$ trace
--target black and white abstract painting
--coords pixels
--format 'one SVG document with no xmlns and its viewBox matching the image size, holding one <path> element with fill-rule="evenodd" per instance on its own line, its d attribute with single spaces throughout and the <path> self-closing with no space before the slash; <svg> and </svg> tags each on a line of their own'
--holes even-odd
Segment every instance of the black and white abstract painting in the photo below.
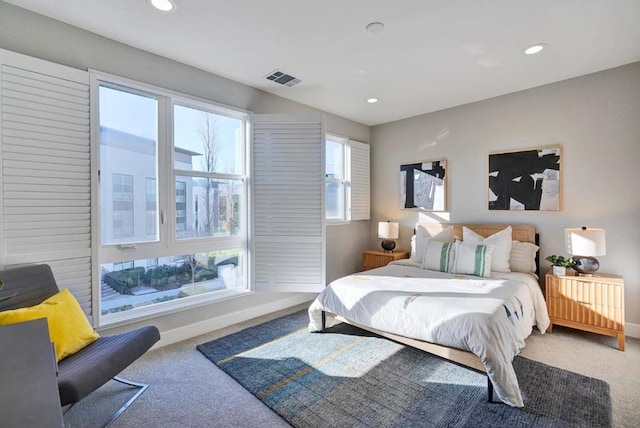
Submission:
<svg viewBox="0 0 640 428">
<path fill-rule="evenodd" d="M 417 208 L 428 211 L 446 211 L 446 159 L 434 160 L 408 164 L 403 164 L 400 166 L 401 178 L 401 208 Z"/>
<path fill-rule="evenodd" d="M 521 151 L 493 154 L 489 154 L 489 210 L 510 210 L 514 211 L 523 210 L 560 211 L 560 180 L 561 152 L 560 147 L 550 147 Z"/>
</svg>

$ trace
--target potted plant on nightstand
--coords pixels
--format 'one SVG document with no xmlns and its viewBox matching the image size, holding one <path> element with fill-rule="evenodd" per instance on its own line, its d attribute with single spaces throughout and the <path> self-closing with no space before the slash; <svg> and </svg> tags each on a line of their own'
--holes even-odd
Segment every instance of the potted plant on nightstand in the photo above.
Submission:
<svg viewBox="0 0 640 428">
<path fill-rule="evenodd" d="M 574 258 L 570 257 L 566 259 L 562 256 L 554 255 L 550 255 L 545 258 L 545 260 L 551 263 L 553 267 L 553 274 L 557 276 L 562 276 L 566 275 L 566 268 L 572 268 L 575 264 Z"/>
</svg>

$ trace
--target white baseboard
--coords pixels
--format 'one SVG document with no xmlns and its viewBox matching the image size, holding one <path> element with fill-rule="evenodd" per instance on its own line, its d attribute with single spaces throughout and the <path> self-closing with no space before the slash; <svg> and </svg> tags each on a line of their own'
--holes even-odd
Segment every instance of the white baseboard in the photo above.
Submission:
<svg viewBox="0 0 640 428">
<path fill-rule="evenodd" d="M 640 324 L 629 323 L 625 323 L 625 335 L 627 336 L 636 338 L 640 338 Z"/>
<path fill-rule="evenodd" d="M 158 348 L 182 341 L 187 339 L 251 319 L 300 304 L 313 301 L 318 294 L 313 294 L 303 293 L 279 300 L 216 317 L 178 328 L 161 332 L 161 340 L 155 344 L 152 349 Z"/>
</svg>

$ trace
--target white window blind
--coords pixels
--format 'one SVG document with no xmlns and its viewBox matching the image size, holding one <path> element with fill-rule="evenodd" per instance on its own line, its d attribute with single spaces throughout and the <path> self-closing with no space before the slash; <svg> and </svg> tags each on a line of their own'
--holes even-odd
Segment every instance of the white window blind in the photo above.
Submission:
<svg viewBox="0 0 640 428">
<path fill-rule="evenodd" d="M 0 146 L 2 185 L 0 203 L 0 215 L 2 235 L 0 262 L 5 268 L 32 263 L 46 263 L 50 265 L 60 288 L 69 288 L 78 300 L 87 315 L 91 316 L 91 247 L 90 214 L 90 149 L 89 76 L 88 72 L 75 69 L 0 49 L 1 78 L 0 106 L 2 113 Z"/>
<path fill-rule="evenodd" d="M 350 140 L 350 154 L 351 160 L 350 164 L 351 172 L 351 220 L 370 220 L 370 148 L 368 144 Z"/>
<path fill-rule="evenodd" d="M 253 168 L 252 198 L 253 204 L 253 250 L 252 257 L 254 290 L 269 291 L 317 292 L 325 288 L 325 202 L 324 195 L 325 155 L 323 122 L 321 116 L 254 115 L 252 124 L 253 144 L 252 162 Z"/>
</svg>

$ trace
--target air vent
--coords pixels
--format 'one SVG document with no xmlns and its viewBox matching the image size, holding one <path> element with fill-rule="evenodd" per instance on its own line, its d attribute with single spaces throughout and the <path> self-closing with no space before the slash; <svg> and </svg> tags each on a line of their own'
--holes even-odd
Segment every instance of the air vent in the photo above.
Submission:
<svg viewBox="0 0 640 428">
<path fill-rule="evenodd" d="M 281 71 L 277 70 L 264 77 L 267 78 L 266 79 L 285 86 L 291 87 L 301 82 L 301 80 L 291 75 Z"/>
</svg>

